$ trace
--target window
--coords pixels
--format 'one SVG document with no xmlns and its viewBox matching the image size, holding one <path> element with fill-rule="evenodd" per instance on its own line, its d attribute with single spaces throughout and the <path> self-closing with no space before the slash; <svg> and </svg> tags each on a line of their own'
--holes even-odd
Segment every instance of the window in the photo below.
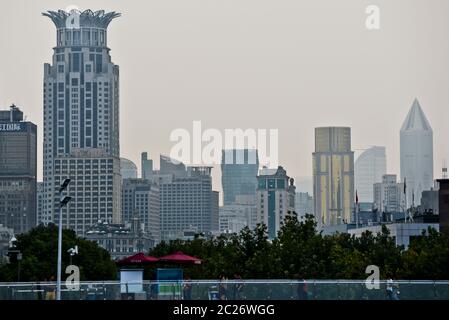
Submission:
<svg viewBox="0 0 449 320">
<path fill-rule="evenodd" d="M 64 65 L 58 65 L 58 73 L 64 73 Z"/>
</svg>

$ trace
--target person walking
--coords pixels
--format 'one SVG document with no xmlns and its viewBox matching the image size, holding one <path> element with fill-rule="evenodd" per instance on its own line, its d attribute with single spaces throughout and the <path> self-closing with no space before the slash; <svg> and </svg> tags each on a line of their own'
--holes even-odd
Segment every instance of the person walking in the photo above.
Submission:
<svg viewBox="0 0 449 320">
<path fill-rule="evenodd" d="M 219 299 L 222 300 L 227 300 L 227 285 L 226 283 L 227 279 L 223 274 L 220 278 L 219 289 Z"/>
<path fill-rule="evenodd" d="M 243 283 L 242 278 L 239 274 L 235 274 L 234 277 L 235 281 L 234 288 L 234 300 L 242 300 L 243 296 L 242 294 L 243 290 Z"/>
<path fill-rule="evenodd" d="M 55 284 L 54 286 L 55 277 L 53 276 L 51 276 L 48 283 L 44 285 L 45 300 L 54 300 L 56 299 Z M 47 281 L 47 279 L 44 280 Z"/>
<path fill-rule="evenodd" d="M 308 285 L 306 281 L 307 280 L 302 279 L 298 284 L 297 292 L 299 301 L 300 300 L 308 300 Z"/>
<path fill-rule="evenodd" d="M 184 300 L 192 300 L 192 285 L 190 277 L 186 277 L 183 286 L 183 296 Z"/>
<path fill-rule="evenodd" d="M 390 280 L 387 280 L 386 293 L 389 300 L 399 300 L 399 293 L 398 286 L 394 284 L 393 280 L 392 279 L 388 279 Z"/>
</svg>

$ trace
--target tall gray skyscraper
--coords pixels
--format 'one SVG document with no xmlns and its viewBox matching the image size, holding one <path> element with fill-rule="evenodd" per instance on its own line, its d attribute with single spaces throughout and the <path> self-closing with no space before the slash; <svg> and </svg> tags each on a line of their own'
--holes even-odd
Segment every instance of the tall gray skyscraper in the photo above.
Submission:
<svg viewBox="0 0 449 320">
<path fill-rule="evenodd" d="M 183 231 L 203 232 L 218 231 L 218 193 L 212 190 L 212 186 L 211 167 L 187 167 L 183 164 L 165 156 L 161 156 L 161 170 L 155 173 L 155 181 L 158 181 L 160 190 L 161 224 L 161 236 L 162 240 L 172 240 L 178 238 L 182 238 Z"/>
<path fill-rule="evenodd" d="M 413 204 L 418 205 L 421 197 L 422 191 L 431 189 L 433 185 L 433 132 L 429 122 L 426 117 L 417 99 L 415 99 L 411 108 L 404 122 L 400 131 L 400 158 L 401 182 L 406 181 L 406 203 L 408 208 Z"/>
<path fill-rule="evenodd" d="M 348 127 L 323 127 L 315 129 L 315 151 L 313 155 L 314 201 L 314 208 L 315 214 L 319 227 L 344 223 L 345 222 L 349 223 L 353 218 L 354 198 L 355 193 L 354 188 L 354 153 L 351 149 L 351 129 Z"/>
<path fill-rule="evenodd" d="M 121 14 L 113 12 L 107 13 L 103 11 L 67 12 L 61 10 L 57 12 L 51 11 L 42 14 L 51 19 L 56 26 L 57 34 L 52 63 L 44 65 L 44 205 L 43 222 L 59 221 L 56 213 L 59 201 L 58 187 L 67 177 L 73 180 L 66 192 L 74 199 L 63 211 L 63 227 L 73 229 L 79 234 L 84 234 L 90 226 L 99 220 L 115 223 L 120 221 L 121 187 L 119 149 L 119 67 L 111 62 L 110 50 L 107 45 L 107 29 L 110 22 Z M 72 23 L 74 15 L 79 17 L 79 25 Z"/>
<path fill-rule="evenodd" d="M 126 224 L 131 224 L 136 216 L 138 217 L 140 222 L 143 223 L 145 232 L 149 234 L 150 238 L 156 242 L 154 243 L 159 243 L 161 239 L 160 226 L 160 194 L 158 185 L 146 179 L 124 179 L 122 187 L 122 222 Z"/>
<path fill-rule="evenodd" d="M 237 195 L 249 195 L 254 197 L 257 189 L 257 178 L 259 167 L 258 150 L 250 149 L 233 149 L 231 150 L 222 150 L 222 162 L 221 166 L 222 174 L 223 204 L 227 205 L 235 203 Z"/>
<path fill-rule="evenodd" d="M 153 176 L 153 161 L 152 159 L 148 159 L 148 154 L 147 152 L 143 152 L 141 155 L 141 177 L 142 179 L 146 179 L 151 181 Z"/>
<path fill-rule="evenodd" d="M 35 124 L 23 121 L 23 114 L 18 108 L 13 105 L 8 111 L 0 111 L 0 225 L 13 229 L 15 234 L 19 234 L 27 231 L 36 225 L 37 201 L 36 191 L 37 151 L 37 128 Z"/>
<path fill-rule="evenodd" d="M 362 153 L 355 162 L 355 188 L 358 194 L 359 202 L 373 202 L 373 184 L 382 182 L 382 176 L 386 174 L 386 154 L 385 147 L 377 146 L 373 146 Z"/>
</svg>

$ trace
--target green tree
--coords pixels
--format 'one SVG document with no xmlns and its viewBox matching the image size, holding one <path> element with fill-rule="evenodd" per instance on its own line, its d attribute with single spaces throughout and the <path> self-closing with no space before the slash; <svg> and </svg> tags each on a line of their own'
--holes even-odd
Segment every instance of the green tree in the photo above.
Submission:
<svg viewBox="0 0 449 320">
<path fill-rule="evenodd" d="M 17 248 L 22 254 L 22 259 L 20 263 L 20 281 L 42 281 L 54 277 L 56 280 L 57 266 L 57 250 L 58 228 L 55 224 L 51 224 L 47 226 L 41 225 L 31 230 L 27 233 L 17 236 Z M 67 250 L 77 245 L 79 249 L 79 254 L 73 257 L 72 264 L 77 265 L 80 269 L 80 276 L 82 281 L 109 280 L 116 278 L 116 267 L 109 254 L 105 249 L 101 248 L 95 243 L 76 236 L 75 232 L 71 230 L 63 230 L 62 245 L 62 278 L 65 279 L 65 268 L 70 264 L 70 257 Z M 0 267 L 0 281 L 4 282 L 13 281 L 17 281 L 18 262 L 13 260 L 10 264 L 6 264 Z"/>
</svg>

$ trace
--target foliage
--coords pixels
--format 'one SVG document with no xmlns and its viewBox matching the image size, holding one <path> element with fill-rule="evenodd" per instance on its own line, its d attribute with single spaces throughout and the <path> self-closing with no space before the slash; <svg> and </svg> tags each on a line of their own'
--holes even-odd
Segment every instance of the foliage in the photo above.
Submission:
<svg viewBox="0 0 449 320">
<path fill-rule="evenodd" d="M 22 253 L 22 259 L 20 262 L 20 281 L 39 281 L 48 280 L 53 277 L 56 279 L 58 226 L 51 224 L 48 226 L 41 225 L 31 230 L 27 233 L 17 236 L 16 248 Z M 70 263 L 70 257 L 67 250 L 77 245 L 79 249 L 79 254 L 73 256 L 72 263 L 80 268 L 80 276 L 82 281 L 87 280 L 110 280 L 116 278 L 116 271 L 115 264 L 111 259 L 109 253 L 95 243 L 76 236 L 75 232 L 71 230 L 63 230 L 62 245 L 62 278 L 65 279 L 65 269 Z M 0 266 L 0 282 L 17 281 L 18 273 L 18 261 L 12 257 L 11 263 Z"/>
<path fill-rule="evenodd" d="M 212 239 L 196 238 L 190 241 L 179 240 L 161 243 L 149 252 L 150 255 L 158 257 L 178 251 L 203 259 L 204 263 L 200 265 L 183 266 L 185 275 L 193 279 L 216 279 L 221 276 L 232 278 L 238 275 L 245 279 L 364 279 L 368 276 L 365 272 L 368 265 L 375 265 L 379 267 L 382 279 L 440 280 L 449 278 L 449 236 L 430 228 L 420 237 L 413 238 L 407 250 L 397 245 L 385 225 L 377 235 L 367 231 L 358 237 L 345 234 L 323 235 L 317 232 L 314 217 L 309 215 L 300 219 L 293 213 L 285 219 L 276 239 L 269 240 L 266 225 L 259 225 L 253 231 L 246 227 L 238 234 L 223 236 Z M 21 281 L 42 281 L 56 274 L 57 244 L 57 226 L 51 225 L 47 227 L 40 226 L 23 235 L 18 236 L 17 246 L 24 256 L 21 262 Z M 68 249 L 76 245 L 79 247 L 79 255 L 73 256 L 73 264 L 80 267 L 82 280 L 110 280 L 116 278 L 116 268 L 107 251 L 99 247 L 94 243 L 78 237 L 71 230 L 63 230 L 63 270 L 69 263 Z M 17 281 L 17 260 L 0 267 L 0 281 Z M 153 279 L 155 266 L 147 266 L 145 270 L 145 279 Z M 173 267 L 173 265 L 158 264 L 157 267 Z"/>
<path fill-rule="evenodd" d="M 149 253 L 155 256 L 165 255 L 177 251 L 182 251 L 187 254 L 199 257 L 205 261 L 202 266 L 193 266 L 185 270 L 186 275 L 195 279 L 215 279 L 222 275 L 232 278 L 237 274 L 247 279 L 364 279 L 368 276 L 365 272 L 368 265 L 379 266 L 381 279 L 449 279 L 449 237 L 432 229 L 427 230 L 427 235 L 414 239 L 407 250 L 395 244 L 395 240 L 385 225 L 377 235 L 367 231 L 358 237 L 347 234 L 338 234 L 324 236 L 316 231 L 316 224 L 313 216 L 308 215 L 300 220 L 294 213 L 286 217 L 277 238 L 271 242 L 268 238 L 266 225 L 258 225 L 255 231 L 245 227 L 238 235 L 222 236 L 212 240 L 198 239 L 187 241 L 176 240 L 169 243 L 162 242 Z"/>
</svg>

